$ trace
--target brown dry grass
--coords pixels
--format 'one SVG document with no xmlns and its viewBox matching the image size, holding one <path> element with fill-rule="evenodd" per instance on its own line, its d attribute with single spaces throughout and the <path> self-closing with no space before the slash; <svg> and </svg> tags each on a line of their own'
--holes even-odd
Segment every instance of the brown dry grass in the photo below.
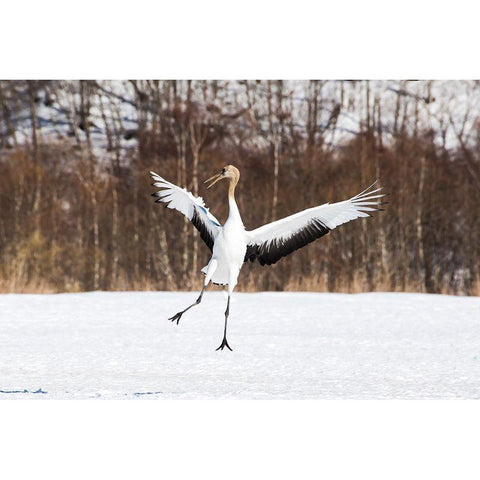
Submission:
<svg viewBox="0 0 480 480">
<path fill-rule="evenodd" d="M 345 293 L 385 292 L 425 293 L 425 288 L 419 283 L 410 282 L 404 285 L 392 286 L 391 282 L 380 279 L 375 282 L 373 290 L 368 289 L 362 277 L 356 274 L 350 284 L 344 283 L 337 284 L 335 289 L 330 291 L 323 275 L 315 275 L 308 277 L 290 277 L 282 291 L 300 292 Z M 18 293 L 27 294 L 77 293 L 83 291 L 79 282 L 75 282 L 67 289 L 60 289 L 46 282 L 38 282 L 26 284 L 20 284 L 12 280 L 2 279 L 0 283 L 0 294 Z M 109 291 L 200 291 L 202 284 L 203 276 L 199 276 L 197 281 L 192 282 L 191 286 L 178 290 L 173 284 L 171 289 L 166 282 L 166 288 L 159 288 L 159 285 L 146 279 L 129 282 L 119 282 L 119 286 Z M 259 288 L 253 275 L 236 288 L 236 291 L 253 293 L 263 290 Z M 480 296 L 480 278 L 473 282 L 471 290 L 471 296 Z M 444 290 L 437 293 L 452 295 L 452 290 Z M 223 288 L 216 286 L 209 286 L 213 290 Z"/>
</svg>

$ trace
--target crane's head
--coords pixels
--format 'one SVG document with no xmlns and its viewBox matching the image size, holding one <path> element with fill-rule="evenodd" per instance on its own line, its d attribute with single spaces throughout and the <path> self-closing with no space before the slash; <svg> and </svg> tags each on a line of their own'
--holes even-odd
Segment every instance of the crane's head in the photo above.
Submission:
<svg viewBox="0 0 480 480">
<path fill-rule="evenodd" d="M 208 179 L 204 183 L 212 182 L 206 187 L 208 188 L 212 187 L 214 184 L 223 179 L 228 179 L 235 184 L 237 183 L 240 177 L 240 173 L 238 169 L 232 165 L 226 165 L 221 171 L 221 172 L 215 175 Z"/>
</svg>

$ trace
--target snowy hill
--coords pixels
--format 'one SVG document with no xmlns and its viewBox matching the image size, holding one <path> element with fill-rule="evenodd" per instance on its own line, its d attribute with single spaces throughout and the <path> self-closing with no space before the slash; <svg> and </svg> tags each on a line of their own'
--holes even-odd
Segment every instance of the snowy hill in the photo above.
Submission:
<svg viewBox="0 0 480 480">
<path fill-rule="evenodd" d="M 435 131 L 435 142 L 448 148 L 459 147 L 459 134 L 463 137 L 462 142 L 469 144 L 477 140 L 480 102 L 480 88 L 477 81 L 418 81 L 374 80 L 369 82 L 367 95 L 365 81 L 352 81 L 327 80 L 321 82 L 319 94 L 320 103 L 318 115 L 319 129 L 324 131 L 326 144 L 337 148 L 365 129 L 366 113 L 366 99 L 368 95 L 368 108 L 375 104 L 382 113 L 381 128 L 386 141 L 391 139 L 396 124 L 403 118 L 408 118 L 405 127 L 410 134 L 417 128 Z M 95 93 L 89 110 L 90 134 L 95 153 L 99 156 L 106 156 L 111 148 L 108 136 L 115 134 L 122 149 L 128 149 L 136 145 L 135 137 L 140 123 L 144 122 L 152 128 L 150 116 L 153 106 L 141 103 L 130 81 L 99 81 L 94 83 Z M 80 97 L 78 82 L 67 80 L 46 82 L 36 92 L 36 105 L 37 125 L 43 141 L 55 141 L 75 138 L 77 142 L 85 142 L 85 128 L 81 124 L 82 103 Z M 32 131 L 28 88 L 22 84 L 16 86 L 12 92 L 8 91 L 9 84 L 5 81 L 3 97 L 8 115 L 4 119 L 0 114 L 0 138 L 13 146 L 13 136 L 20 143 L 28 142 Z M 219 92 L 211 104 L 206 100 L 204 87 L 197 82 L 192 83 L 191 100 L 203 110 L 222 111 L 223 115 L 235 117 L 236 112 L 249 108 L 250 103 L 244 81 L 224 80 L 215 82 Z M 298 136 L 305 137 L 311 102 L 308 81 L 284 81 L 284 94 L 294 119 L 293 125 Z M 265 118 L 268 112 L 266 81 L 251 83 L 258 97 L 253 105 L 259 128 L 266 135 L 269 127 Z M 177 95 L 186 102 L 186 82 L 179 82 L 181 89 Z M 254 140 L 261 145 L 265 140 L 261 134 Z M 418 114 L 418 126 L 413 120 Z M 240 126 L 246 120 L 239 120 Z"/>
<path fill-rule="evenodd" d="M 195 399 L 229 398 L 260 399 L 413 399 L 480 398 L 480 298 L 416 294 L 377 293 L 351 295 L 345 294 L 281 293 L 236 294 L 233 298 L 229 326 L 229 342 L 234 351 L 215 352 L 222 336 L 225 295 L 218 292 L 207 292 L 201 305 L 186 314 L 177 327 L 166 319 L 196 298 L 196 292 L 92 293 L 49 295 L 0 295 L 0 361 L 2 368 L 0 399 L 62 399 L 85 398 L 125 399 L 146 398 Z"/>
</svg>

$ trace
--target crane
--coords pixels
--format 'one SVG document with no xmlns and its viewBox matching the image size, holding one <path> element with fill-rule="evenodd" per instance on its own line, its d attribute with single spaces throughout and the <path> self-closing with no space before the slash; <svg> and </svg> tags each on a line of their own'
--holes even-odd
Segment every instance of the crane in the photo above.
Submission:
<svg viewBox="0 0 480 480">
<path fill-rule="evenodd" d="M 368 212 L 383 210 L 379 207 L 385 203 L 378 200 L 386 195 L 379 193 L 381 188 L 373 189 L 375 182 L 366 189 L 350 199 L 335 203 L 328 203 L 307 209 L 279 220 L 271 222 L 251 231 L 245 229 L 235 198 L 235 189 L 240 177 L 240 171 L 233 165 L 227 165 L 221 171 L 205 181 L 208 185 L 207 189 L 224 179 L 229 182 L 228 193 L 229 216 L 222 226 L 204 204 L 203 199 L 169 182 L 154 172 L 150 172 L 154 186 L 160 189 L 152 194 L 158 203 L 164 203 L 166 208 L 178 210 L 189 220 L 200 233 L 200 236 L 212 253 L 209 263 L 201 270 L 205 277 L 200 294 L 195 302 L 168 319 L 178 324 L 183 314 L 201 302 L 205 289 L 211 281 L 215 284 L 228 286 L 228 296 L 225 314 L 223 340 L 216 350 L 231 349 L 227 341 L 227 325 L 230 308 L 230 300 L 238 279 L 239 273 L 244 263 L 257 261 L 262 265 L 270 265 L 326 234 L 338 226 L 357 218 L 371 216 Z"/>
</svg>

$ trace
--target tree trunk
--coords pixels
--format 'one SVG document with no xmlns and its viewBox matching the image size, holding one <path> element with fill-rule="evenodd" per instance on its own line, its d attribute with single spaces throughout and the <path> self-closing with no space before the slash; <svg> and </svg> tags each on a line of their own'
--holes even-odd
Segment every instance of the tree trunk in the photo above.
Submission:
<svg viewBox="0 0 480 480">
<path fill-rule="evenodd" d="M 418 248 L 418 275 L 422 291 L 427 291 L 427 282 L 425 264 L 425 258 L 423 234 L 422 220 L 423 216 L 423 194 L 426 171 L 426 162 L 425 155 L 421 155 L 420 162 L 420 171 L 417 199 L 417 209 L 415 223 Z"/>
</svg>

